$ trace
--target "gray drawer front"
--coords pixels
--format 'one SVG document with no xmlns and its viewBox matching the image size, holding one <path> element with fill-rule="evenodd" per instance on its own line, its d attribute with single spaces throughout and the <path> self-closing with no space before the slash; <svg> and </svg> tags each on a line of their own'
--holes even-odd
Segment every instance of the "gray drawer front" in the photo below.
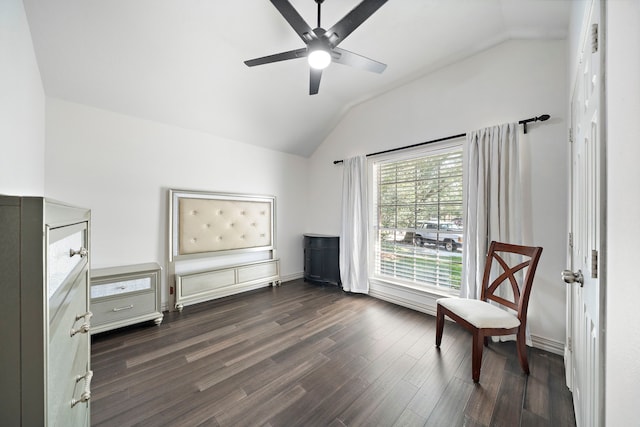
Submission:
<svg viewBox="0 0 640 427">
<path fill-rule="evenodd" d="M 119 281 L 106 283 L 92 282 L 91 291 L 91 298 L 93 299 L 122 294 L 141 291 L 155 290 L 155 284 L 151 276 L 145 276 L 147 277 L 124 279 Z"/>
<path fill-rule="evenodd" d="M 51 425 L 81 425 L 69 423 L 72 419 L 85 417 L 88 410 L 88 405 L 76 405 L 73 409 L 70 405 L 71 399 L 78 394 L 77 389 L 84 386 L 84 383 L 75 381 L 76 376 L 85 374 L 89 366 L 89 334 L 85 332 L 71 333 L 72 329 L 77 330 L 85 323 L 91 324 L 92 319 L 87 317 L 78 318 L 78 316 L 87 313 L 87 276 L 86 271 L 77 276 L 75 282 L 69 284 L 70 289 L 60 305 L 60 309 L 51 323 L 49 332 L 48 387 L 48 417 Z"/>
<path fill-rule="evenodd" d="M 88 225 L 87 222 L 48 230 L 49 246 L 47 252 L 47 288 L 48 298 L 52 297 L 79 264 L 86 262 L 86 253 L 75 253 L 74 251 L 86 250 L 88 246 L 87 241 L 87 233 Z"/>
<path fill-rule="evenodd" d="M 88 344 L 89 336 L 85 333 L 78 339 L 84 342 L 83 346 L 86 347 L 81 349 L 74 354 L 66 352 L 66 357 L 74 360 L 69 360 L 71 368 L 59 373 L 48 385 L 48 396 L 50 403 L 48 417 L 50 426 L 89 426 L 83 421 L 87 418 L 89 411 L 89 402 L 78 403 L 72 407 L 70 402 L 74 399 L 79 400 L 85 388 L 86 384 L 84 379 L 77 380 L 89 371 L 89 355 Z M 90 390 L 90 386 L 86 389 Z"/>
<path fill-rule="evenodd" d="M 98 302 L 92 302 L 91 306 L 91 310 L 93 314 L 92 324 L 97 325 L 101 325 L 107 323 L 135 317 L 155 312 L 156 310 L 156 296 L 154 292 L 132 295 L 120 298 L 111 298 L 102 300 Z"/>
</svg>

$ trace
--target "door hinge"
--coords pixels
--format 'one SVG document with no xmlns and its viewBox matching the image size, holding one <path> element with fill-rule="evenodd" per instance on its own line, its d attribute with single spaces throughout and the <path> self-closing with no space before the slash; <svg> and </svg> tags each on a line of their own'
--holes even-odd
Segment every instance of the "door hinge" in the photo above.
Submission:
<svg viewBox="0 0 640 427">
<path fill-rule="evenodd" d="M 594 278 L 598 278 L 598 251 L 594 249 L 593 251 L 592 249 L 591 260 L 591 277 Z"/>
<path fill-rule="evenodd" d="M 574 142 L 573 137 L 573 128 L 569 128 L 569 142 L 572 143 Z"/>
<path fill-rule="evenodd" d="M 571 232 L 569 232 L 568 237 L 568 242 L 569 248 L 573 249 L 573 233 Z"/>
<path fill-rule="evenodd" d="M 569 351 L 571 352 L 572 350 L 572 337 L 569 336 L 567 339 L 567 346 Z"/>
<path fill-rule="evenodd" d="M 594 53 L 598 52 L 598 25 L 599 24 L 596 23 L 592 24 L 591 32 L 592 52 L 593 53 Z"/>
</svg>

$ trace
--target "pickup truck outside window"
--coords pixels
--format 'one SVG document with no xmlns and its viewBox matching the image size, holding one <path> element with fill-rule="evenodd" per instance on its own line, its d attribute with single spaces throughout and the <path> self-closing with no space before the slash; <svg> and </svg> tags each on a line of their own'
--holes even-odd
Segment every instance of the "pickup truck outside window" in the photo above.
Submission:
<svg viewBox="0 0 640 427">
<path fill-rule="evenodd" d="M 415 233 L 415 244 L 423 247 L 429 245 L 443 247 L 449 252 L 453 252 L 461 248 L 463 240 L 462 228 L 457 226 L 454 223 L 431 221 L 426 223 L 421 224 Z"/>
</svg>

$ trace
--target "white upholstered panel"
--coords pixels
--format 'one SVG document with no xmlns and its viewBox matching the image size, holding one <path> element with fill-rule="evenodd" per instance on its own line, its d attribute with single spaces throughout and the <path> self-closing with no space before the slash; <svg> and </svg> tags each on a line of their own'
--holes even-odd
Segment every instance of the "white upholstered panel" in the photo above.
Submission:
<svg viewBox="0 0 640 427">
<path fill-rule="evenodd" d="M 184 255 L 220 251 L 272 246 L 271 204 L 269 202 L 228 200 L 193 198 L 180 198 L 178 210 L 178 225 L 179 229 L 178 250 L 179 255 Z"/>
</svg>

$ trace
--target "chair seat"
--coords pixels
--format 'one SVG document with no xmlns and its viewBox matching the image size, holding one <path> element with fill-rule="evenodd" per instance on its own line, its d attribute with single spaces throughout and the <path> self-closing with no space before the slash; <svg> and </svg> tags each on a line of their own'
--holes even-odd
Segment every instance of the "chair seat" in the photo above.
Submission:
<svg viewBox="0 0 640 427">
<path fill-rule="evenodd" d="M 442 298 L 437 300 L 437 303 L 465 320 L 478 328 L 498 328 L 509 329 L 518 327 L 521 321 L 514 315 L 502 309 L 484 301 L 474 299 L 456 298 Z"/>
</svg>

